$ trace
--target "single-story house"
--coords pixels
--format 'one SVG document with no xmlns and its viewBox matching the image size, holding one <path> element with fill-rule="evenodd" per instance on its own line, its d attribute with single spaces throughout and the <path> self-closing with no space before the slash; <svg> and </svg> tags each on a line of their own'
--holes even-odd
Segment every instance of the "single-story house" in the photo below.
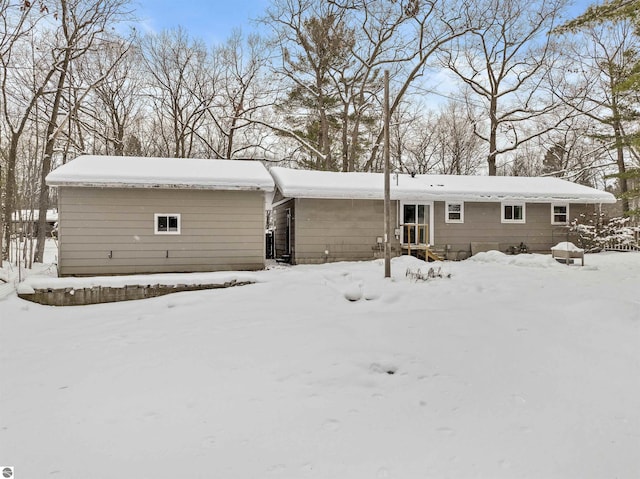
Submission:
<svg viewBox="0 0 640 479">
<path fill-rule="evenodd" d="M 265 267 L 265 196 L 274 188 L 273 179 L 259 161 L 89 156 L 80 157 L 52 171 L 46 179 L 48 185 L 58 189 L 58 269 L 61 276 L 233 270 L 257 270 Z"/>
<path fill-rule="evenodd" d="M 430 249 L 446 259 L 464 259 L 477 250 L 496 249 L 505 252 L 522 250 L 549 253 L 551 246 L 567 239 L 569 223 L 580 214 L 592 212 L 604 204 L 617 202 L 612 194 L 556 178 L 546 177 L 508 177 L 392 174 L 390 180 L 391 216 L 394 233 L 391 243 L 392 255 L 413 254 Z M 276 257 L 287 259 L 295 264 L 353 260 L 366 260 L 378 257 L 383 253 L 384 225 L 384 175 L 379 173 L 354 173 L 311 171 L 275 167 L 270 170 L 276 185 L 272 208 L 276 223 L 275 240 Z"/>
</svg>

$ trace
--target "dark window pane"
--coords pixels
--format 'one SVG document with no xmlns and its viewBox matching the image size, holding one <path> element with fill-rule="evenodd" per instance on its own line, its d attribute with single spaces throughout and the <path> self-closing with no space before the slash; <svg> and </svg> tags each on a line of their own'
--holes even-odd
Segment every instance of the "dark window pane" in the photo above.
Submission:
<svg viewBox="0 0 640 479">
<path fill-rule="evenodd" d="M 404 223 L 415 223 L 416 221 L 416 209 L 415 205 L 404 205 Z"/>
<path fill-rule="evenodd" d="M 168 218 L 168 223 L 169 227 L 168 231 L 177 232 L 178 230 L 178 217 L 176 216 L 171 216 L 169 217 Z"/>
<path fill-rule="evenodd" d="M 166 216 L 158 216 L 157 219 L 158 222 L 157 229 L 159 231 L 165 232 L 168 231 L 168 220 Z"/>
<path fill-rule="evenodd" d="M 512 220 L 513 218 L 513 207 L 508 205 L 504 207 L 504 216 L 505 220 Z"/>
<path fill-rule="evenodd" d="M 516 220 L 522 220 L 523 218 L 523 207 L 518 205 L 513 207 L 513 219 Z"/>
</svg>

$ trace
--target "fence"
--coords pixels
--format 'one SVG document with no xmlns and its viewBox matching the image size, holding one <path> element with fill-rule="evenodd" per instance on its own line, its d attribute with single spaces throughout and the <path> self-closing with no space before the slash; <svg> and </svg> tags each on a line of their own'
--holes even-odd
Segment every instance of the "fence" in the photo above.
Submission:
<svg viewBox="0 0 640 479">
<path fill-rule="evenodd" d="M 640 228 L 636 227 L 628 231 L 624 239 L 617 237 L 607 240 L 604 244 L 603 249 L 609 251 L 640 251 Z"/>
</svg>

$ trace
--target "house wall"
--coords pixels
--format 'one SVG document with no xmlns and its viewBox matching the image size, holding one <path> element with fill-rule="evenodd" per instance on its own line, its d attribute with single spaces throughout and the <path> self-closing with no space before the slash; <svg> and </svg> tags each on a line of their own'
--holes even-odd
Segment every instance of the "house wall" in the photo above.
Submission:
<svg viewBox="0 0 640 479">
<path fill-rule="evenodd" d="M 560 242 L 567 240 L 568 226 L 551 225 L 551 203 L 526 203 L 525 224 L 502 224 L 501 219 L 501 203 L 489 202 L 480 203 L 464 202 L 464 223 L 445 223 L 445 202 L 435 202 L 434 207 L 435 214 L 434 219 L 434 248 L 445 252 L 446 257 L 453 259 L 470 256 L 471 252 L 471 242 L 498 242 L 500 251 L 505 252 L 512 246 L 518 246 L 521 242 L 527 245 L 529 252 L 548 253 L 551 247 Z M 594 205 L 586 205 L 570 204 L 569 209 L 569 219 L 573 219 L 581 213 L 594 212 Z"/>
<path fill-rule="evenodd" d="M 264 193 L 259 191 L 218 191 L 136 188 L 95 188 L 59 187 L 59 254 L 58 265 L 60 275 L 94 275 L 232 270 L 252 270 L 264 268 L 265 242 Z M 154 235 L 154 217 L 155 213 L 181 214 L 181 235 Z"/>
<path fill-rule="evenodd" d="M 383 245 L 377 241 L 384 236 L 384 202 L 379 200 L 323 199 L 299 199 L 295 199 L 294 219 L 294 248 L 292 261 L 296 264 L 312 264 L 328 262 L 366 260 L 383 257 Z M 396 224 L 397 203 L 392 202 L 392 225 Z M 394 239 L 392 245 L 393 255 L 399 254 L 399 242 Z"/>
<path fill-rule="evenodd" d="M 276 251 L 283 252 L 287 208 L 291 208 L 293 217 L 292 238 L 292 262 L 296 264 L 309 264 L 339 261 L 365 260 L 382 257 L 384 252 L 378 247 L 377 238 L 383 237 L 383 200 L 352 200 L 306 199 L 297 198 L 284 203 L 274 208 L 276 212 Z M 567 239 L 568 226 L 551 225 L 551 203 L 526 203 L 526 224 L 502 224 L 501 219 L 501 204 L 493 202 L 474 203 L 466 202 L 464 209 L 464 224 L 445 223 L 445 202 L 434 202 L 433 214 L 434 230 L 434 249 L 449 259 L 465 258 L 471 255 L 471 242 L 498 243 L 500 251 L 505 252 L 512 246 L 518 246 L 521 242 L 527 245 L 530 252 L 548 253 L 552 246 Z M 597 205 L 584 205 L 570 204 L 568 218 L 573 219 L 581 213 L 590 213 L 597 209 Z M 393 229 L 397 224 L 397 201 L 392 201 L 392 219 Z M 400 254 L 400 242 L 393 238 L 392 251 L 394 256 Z"/>
</svg>

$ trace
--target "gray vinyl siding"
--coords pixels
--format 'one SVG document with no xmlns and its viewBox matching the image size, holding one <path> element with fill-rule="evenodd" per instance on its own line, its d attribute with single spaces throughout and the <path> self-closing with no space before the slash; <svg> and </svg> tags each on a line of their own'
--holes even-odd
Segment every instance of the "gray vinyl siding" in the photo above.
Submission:
<svg viewBox="0 0 640 479">
<path fill-rule="evenodd" d="M 384 236 L 384 202 L 379 200 L 331 199 L 296 199 L 294 219 L 295 249 L 293 257 L 294 264 L 310 264 L 340 261 L 369 260 L 383 256 L 378 239 Z M 396 203 L 392 201 L 392 225 L 396 225 Z M 394 254 L 397 254 L 399 243 L 394 241 Z"/>
<path fill-rule="evenodd" d="M 282 253 L 284 246 L 284 238 L 286 222 L 286 209 L 291 208 L 293 218 L 292 225 L 292 263 L 297 264 L 310 264 L 339 261 L 367 260 L 382 257 L 382 251 L 378 248 L 377 237 L 383 237 L 383 200 L 329 199 L 306 199 L 296 198 L 281 204 L 274 208 L 276 216 L 276 251 Z M 501 220 L 501 202 L 464 202 L 464 224 L 445 223 L 445 202 L 435 201 L 433 208 L 434 249 L 448 259 L 464 258 L 471 254 L 471 242 L 488 243 L 498 243 L 499 251 L 506 252 L 511 247 L 524 243 L 531 252 L 549 253 L 551 247 L 561 241 L 576 240 L 568 234 L 569 226 L 551 225 L 551 203 L 526 203 L 525 224 L 503 224 Z M 597 205 L 570 204 L 568 219 L 572 220 L 582 213 L 591 213 L 597 209 Z M 393 229 L 397 227 L 398 202 L 392 200 L 391 207 Z M 400 254 L 399 241 L 393 238 L 392 255 Z"/>
<path fill-rule="evenodd" d="M 61 276 L 78 275 L 94 275 L 232 270 L 252 270 L 264 268 L 264 230 L 265 226 L 264 193 L 257 191 L 221 191 L 131 188 L 95 188 L 59 187 L 59 272 Z M 181 215 L 181 235 L 154 234 L 154 217 L 156 213 Z"/>
<path fill-rule="evenodd" d="M 530 252 L 548 253 L 551 247 L 559 242 L 569 239 L 567 226 L 551 225 L 551 203 L 527 203 L 525 215 L 526 223 L 522 224 L 502 224 L 501 219 L 501 203 L 480 203 L 464 202 L 464 224 L 445 223 L 445 202 L 434 202 L 434 232 L 435 249 L 449 252 L 448 256 L 453 259 L 460 253 L 464 252 L 469 256 L 471 249 L 471 242 L 498 242 L 500 251 L 506 252 L 510 246 L 518 246 L 521 242 L 525 244 Z M 581 213 L 594 211 L 594 205 L 583 205 L 571 204 L 569 208 L 569 219 L 573 219 Z"/>
</svg>

